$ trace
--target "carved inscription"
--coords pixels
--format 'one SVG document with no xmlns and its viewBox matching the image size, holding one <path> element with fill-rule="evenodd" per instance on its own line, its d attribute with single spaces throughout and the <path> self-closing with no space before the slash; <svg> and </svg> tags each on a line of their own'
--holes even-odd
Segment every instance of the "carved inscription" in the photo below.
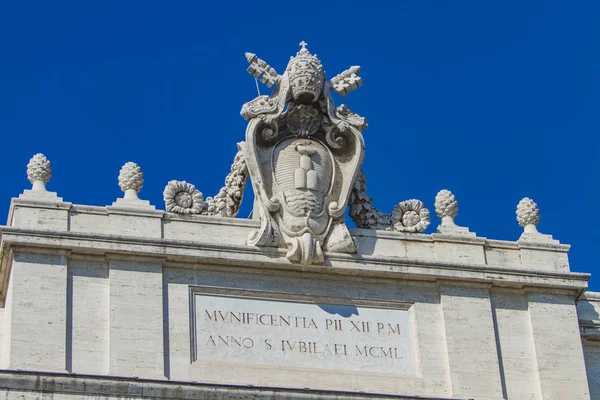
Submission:
<svg viewBox="0 0 600 400">
<path fill-rule="evenodd" d="M 412 337 L 408 310 L 357 306 L 322 304 L 255 298 L 242 298 L 194 293 L 195 317 L 195 360 L 275 366 L 334 369 L 406 374 L 414 372 Z"/>
</svg>

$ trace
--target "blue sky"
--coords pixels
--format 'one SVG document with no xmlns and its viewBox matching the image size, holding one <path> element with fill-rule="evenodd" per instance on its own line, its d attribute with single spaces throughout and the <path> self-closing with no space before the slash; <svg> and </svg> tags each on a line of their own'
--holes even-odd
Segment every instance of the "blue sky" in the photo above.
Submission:
<svg viewBox="0 0 600 400">
<path fill-rule="evenodd" d="M 54 172 L 48 188 L 76 204 L 108 205 L 121 195 L 116 176 L 124 162 L 136 161 L 144 170 L 146 180 L 140 196 L 163 209 L 162 190 L 170 179 L 191 181 L 207 196 L 214 195 L 221 186 L 236 151 L 236 143 L 244 139 L 245 121 L 238 115 L 242 104 L 256 96 L 255 82 L 246 72 L 245 52 L 252 51 L 282 72 L 302 39 L 320 57 L 330 78 L 352 65 L 361 65 L 364 85 L 348 97 L 348 106 L 368 119 L 369 127 L 364 133 L 367 149 L 364 167 L 370 194 L 379 208 L 389 213 L 396 202 L 411 198 L 422 199 L 431 210 L 438 189 L 452 189 L 459 201 L 458 223 L 487 238 L 516 240 L 522 232 L 515 219 L 515 206 L 522 197 L 531 196 L 542 210 L 539 230 L 572 245 L 570 256 L 572 271 L 600 273 L 596 252 L 600 239 L 594 210 L 600 197 L 599 119 L 600 101 L 600 1 L 511 1 L 498 2 L 466 1 L 320 2 L 318 8 L 307 2 L 71 2 L 4 2 L 0 7 L 0 134 L 2 138 L 0 205 L 7 213 L 10 199 L 29 187 L 24 168 L 32 154 L 42 151 L 51 160 Z M 239 216 L 246 217 L 252 207 L 247 198 Z M 600 278 L 591 278 L 590 287 L 600 291 Z M 435 216 L 427 233 L 439 224 Z"/>
</svg>

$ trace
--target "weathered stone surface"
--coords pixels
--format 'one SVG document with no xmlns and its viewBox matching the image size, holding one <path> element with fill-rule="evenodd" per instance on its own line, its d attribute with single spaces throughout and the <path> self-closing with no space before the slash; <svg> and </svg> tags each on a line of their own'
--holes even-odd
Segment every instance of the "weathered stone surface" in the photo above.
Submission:
<svg viewBox="0 0 600 400">
<path fill-rule="evenodd" d="M 28 180 L 33 184 L 32 190 L 37 191 L 46 191 L 45 185 L 48 183 L 51 177 L 52 170 L 50 162 L 43 154 L 39 153 L 33 156 L 30 160 L 27 166 L 27 174 Z"/>
<path fill-rule="evenodd" d="M 516 399 L 555 398 L 563 390 L 552 383 L 556 375 L 547 375 L 535 366 L 554 357 L 569 357 L 569 369 L 560 370 L 565 384 L 584 398 L 585 368 L 579 333 L 572 331 L 576 298 L 585 291 L 588 275 L 568 272 L 567 246 L 545 242 L 540 244 L 493 241 L 466 235 L 417 235 L 386 231 L 352 230 L 360 252 L 355 257 L 327 253 L 327 266 L 291 264 L 282 251 L 244 245 L 248 231 L 258 228 L 258 221 L 200 216 L 178 216 L 141 208 L 115 208 L 131 221 L 128 226 L 109 223 L 114 208 L 71 206 L 55 217 L 57 229 L 48 231 L 32 218 L 42 206 L 32 200 L 18 199 L 11 208 L 16 225 L 2 228 L 2 267 L 4 306 L 1 337 L 8 350 L 1 353 L 2 365 L 30 369 L 174 381 L 290 388 L 286 395 L 297 389 L 363 391 L 388 395 L 418 395 L 424 397 L 498 399 L 506 392 Z M 375 340 L 376 347 L 399 348 L 400 362 L 360 362 L 349 357 L 333 362 L 309 362 L 292 353 L 275 357 L 266 352 L 234 356 L 203 352 L 195 326 L 200 309 L 193 303 L 195 293 L 209 293 L 224 313 L 238 307 L 240 311 L 276 315 L 294 314 L 296 308 L 323 326 L 325 314 L 341 321 L 342 335 L 318 334 L 305 337 L 300 330 L 283 339 L 335 345 L 370 343 L 363 334 L 345 330 L 354 321 L 391 323 L 398 312 L 407 336 L 398 341 Z M 264 339 L 279 339 L 281 332 L 262 324 L 248 329 L 215 329 L 215 336 L 247 336 L 266 347 Z M 26 273 L 16 254 L 36 259 L 36 270 Z M 530 297 L 531 288 L 557 292 L 560 297 Z M 596 369 L 595 352 L 586 348 L 588 375 Z M 55 248 L 64 250 L 66 259 L 57 264 L 54 256 L 42 255 Z M 563 269 L 547 268 L 555 263 L 559 254 L 565 254 Z M 58 274 L 50 292 L 44 289 L 53 270 Z M 519 254 L 524 250 L 536 252 L 536 263 Z M 543 391 L 532 391 L 529 382 L 538 379 Z M 567 350 L 556 354 L 553 346 L 568 344 Z M 45 347 L 54 357 L 35 356 Z M 145 222 L 149 217 L 159 222 L 155 228 Z M 570 338 L 565 338 L 564 323 L 569 326 Z M 37 329 L 29 329 L 32 317 Z M 204 335 L 211 332 L 205 323 Z"/>
<path fill-rule="evenodd" d="M 285 72 L 281 76 L 253 54 L 246 54 L 250 65 L 248 71 L 268 84 L 275 84 L 276 88 L 269 97 L 261 96 L 245 104 L 240 112 L 249 122 L 246 132 L 245 156 L 255 195 L 254 213 L 261 222 L 261 228 L 249 235 L 248 244 L 254 246 L 274 246 L 287 248 L 286 257 L 293 262 L 305 264 L 323 264 L 325 251 L 356 253 L 356 247 L 343 218 L 349 199 L 350 192 L 359 170 L 364 154 L 364 142 L 361 131 L 365 126 L 364 119 L 346 109 L 335 108 L 330 91 L 335 84 L 340 91 L 347 92 L 359 86 L 356 67 L 351 73 L 336 77 L 335 83 L 326 80 L 323 66 L 317 56 L 310 53 L 303 42 L 300 50 L 289 62 Z"/>
<path fill-rule="evenodd" d="M 225 399 L 248 400 L 264 399 L 273 400 L 344 400 L 363 399 L 382 400 L 386 399 L 403 400 L 468 400 L 455 397 L 451 398 L 393 395 L 380 395 L 373 393 L 354 393 L 342 391 L 274 388 L 262 387 L 250 387 L 227 385 L 218 385 L 194 382 L 165 382 L 140 379 L 106 378 L 95 376 L 34 373 L 19 371 L 0 371 L 0 397 L 9 400 L 17 399 L 26 400 L 40 399 L 41 392 L 44 399 L 61 400 L 70 400 L 88 398 L 107 400 L 126 399 L 136 400 L 149 399 L 175 399 L 204 400 Z"/>
<path fill-rule="evenodd" d="M 336 298 L 322 298 L 317 304 L 310 296 L 268 295 L 262 292 L 240 291 L 246 297 L 240 298 L 227 297 L 223 291 L 193 289 L 192 302 L 193 360 L 209 363 L 222 363 L 245 364 L 287 368 L 315 368 L 339 371 L 356 371 L 379 373 L 415 375 L 415 371 L 409 305 L 386 302 L 355 302 L 351 305 L 335 304 Z"/>
<path fill-rule="evenodd" d="M 141 189 L 143 185 L 144 179 L 143 173 L 140 167 L 136 163 L 132 162 L 126 162 L 121 169 L 118 179 L 120 188 L 125 194 L 125 199 L 137 199 L 137 194 Z"/>
<path fill-rule="evenodd" d="M 577 305 L 577 311 L 579 322 L 580 333 L 583 339 L 585 363 L 591 398 L 593 399 L 600 398 L 600 293 L 591 292 L 587 292 L 581 299 Z"/>
<path fill-rule="evenodd" d="M 192 184 L 171 181 L 165 191 L 167 213 L 138 198 L 144 177 L 138 165 L 127 162 L 118 179 L 125 196 L 106 207 L 71 205 L 44 188 L 51 174 L 48 160 L 37 154 L 27 169 L 33 188 L 12 201 L 7 225 L 0 229 L 0 399 L 153 398 L 236 399 L 371 399 L 584 400 L 600 396 L 600 295 L 586 292 L 589 274 L 569 272 L 568 246 L 536 231 L 540 211 L 530 198 L 521 201 L 516 214 L 525 231 L 516 242 L 485 239 L 453 223 L 459 208 L 452 192 L 440 191 L 434 207 L 442 222 L 435 234 L 421 234 L 429 223 L 429 210 L 417 199 L 399 203 L 389 215 L 373 207 L 360 166 L 364 149 L 361 132 L 367 122 L 344 106 L 335 107 L 330 92 L 346 94 L 360 86 L 359 67 L 351 67 L 328 82 L 319 59 L 307 51 L 305 42 L 282 75 L 252 53 L 246 54 L 250 73 L 275 89 L 271 96 L 260 96 L 243 106 L 242 115 L 249 120 L 246 141 L 241 144 L 222 191 L 205 201 Z M 252 220 L 235 219 L 249 175 L 257 198 Z M 359 229 L 348 229 L 344 223 L 347 205 Z"/>
<path fill-rule="evenodd" d="M 550 398 L 556 399 L 569 398 L 589 398 L 589 390 L 576 310 L 573 300 L 562 294 L 558 294 L 532 291 L 528 295 L 529 311 L 533 332 L 534 346 L 538 367 L 541 390 L 543 399 Z"/>
<path fill-rule="evenodd" d="M 458 214 L 458 203 L 453 193 L 445 189 L 438 192 L 436 196 L 434 205 L 436 214 L 441 221 L 441 223 L 437 228 L 436 232 L 449 235 L 465 235 L 476 236 L 475 233 L 469 232 L 469 228 L 456 225 L 454 219 Z"/>
</svg>

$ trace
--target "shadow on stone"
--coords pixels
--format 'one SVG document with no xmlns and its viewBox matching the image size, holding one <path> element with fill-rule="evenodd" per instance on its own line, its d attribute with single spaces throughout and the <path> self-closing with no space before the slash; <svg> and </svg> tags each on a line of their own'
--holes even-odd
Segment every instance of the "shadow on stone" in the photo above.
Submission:
<svg viewBox="0 0 600 400">
<path fill-rule="evenodd" d="M 358 310 L 355 306 L 347 305 L 338 305 L 320 304 L 319 307 L 326 312 L 330 314 L 336 314 L 342 317 L 348 318 L 354 315 L 358 316 L 359 314 Z"/>
</svg>

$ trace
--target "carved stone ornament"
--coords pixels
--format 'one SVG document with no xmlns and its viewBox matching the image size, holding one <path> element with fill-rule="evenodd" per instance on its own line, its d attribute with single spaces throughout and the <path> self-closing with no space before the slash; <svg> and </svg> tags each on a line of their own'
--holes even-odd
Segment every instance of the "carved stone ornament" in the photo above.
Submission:
<svg viewBox="0 0 600 400">
<path fill-rule="evenodd" d="M 458 202 L 454 194 L 450 190 L 443 189 L 438 192 L 436 196 L 434 205 L 436 214 L 441 221 L 441 224 L 437 227 L 436 232 L 438 233 L 450 235 L 465 235 L 476 236 L 474 232 L 470 232 L 468 227 L 465 227 L 457 225 L 454 220 L 458 214 Z"/>
<path fill-rule="evenodd" d="M 430 214 L 428 210 L 424 205 L 422 201 L 414 199 L 399 202 L 393 209 L 391 217 L 394 229 L 401 232 L 418 233 L 422 232 L 430 225 Z"/>
<path fill-rule="evenodd" d="M 230 173 L 225 177 L 225 184 L 215 196 L 206 198 L 206 206 L 201 213 L 204 215 L 226 217 L 235 217 L 238 213 L 243 197 L 244 192 L 248 177 L 248 171 L 245 154 L 245 143 L 241 141 L 238 145 L 238 151 L 235 156 L 232 164 Z"/>
<path fill-rule="evenodd" d="M 435 198 L 435 203 L 434 203 L 436 215 L 442 220 L 445 218 L 449 218 L 452 220 L 457 216 L 458 212 L 458 203 L 453 193 L 448 190 L 444 189 L 439 191 Z"/>
<path fill-rule="evenodd" d="M 517 220 L 520 226 L 524 227 L 524 231 L 527 233 L 537 233 L 537 226 L 540 220 L 540 211 L 536 203 L 532 199 L 525 197 L 518 203 L 516 211 Z"/>
<path fill-rule="evenodd" d="M 372 203 L 372 198 L 367 194 L 366 187 L 366 181 L 363 171 L 361 170 L 358 177 L 353 186 L 350 196 L 349 204 L 350 210 L 349 215 L 355 223 L 358 228 L 367 229 L 392 230 L 408 233 L 421 233 L 430 225 L 430 215 L 428 210 L 420 200 L 408 200 L 400 203 L 394 207 L 392 214 L 385 214 L 375 207 Z"/>
<path fill-rule="evenodd" d="M 202 193 L 198 191 L 194 185 L 183 181 L 171 180 L 164 189 L 163 196 L 167 212 L 171 212 L 181 214 L 198 214 L 205 208 L 206 204 L 203 200 Z"/>
<path fill-rule="evenodd" d="M 32 183 L 34 191 L 46 191 L 45 185 L 48 183 L 51 177 L 52 170 L 50 162 L 43 154 L 37 152 L 30 160 L 27 166 L 27 174 L 28 180 Z"/>
<path fill-rule="evenodd" d="M 278 75 L 273 68 L 253 54 L 247 53 L 251 74 L 267 84 L 276 85 L 271 96 L 260 96 L 242 106 L 241 115 L 249 121 L 246 132 L 245 155 L 255 195 L 254 212 L 261 222 L 261 229 L 249 235 L 248 244 L 259 246 L 286 246 L 288 260 L 305 264 L 318 264 L 324 261 L 323 251 L 356 253 L 356 246 L 344 222 L 344 215 L 353 185 L 359 173 L 364 154 L 364 143 L 361 130 L 366 127 L 365 119 L 353 113 L 345 106 L 335 108 L 331 94 L 332 82 L 327 81 L 321 61 L 306 49 L 306 43 L 302 42 L 300 51 L 290 60 L 284 74 Z M 347 92 L 359 86 L 357 79 L 358 68 L 353 68 L 352 72 L 338 79 L 338 88 Z"/>
<path fill-rule="evenodd" d="M 120 188 L 125 194 L 124 198 L 129 199 L 137 199 L 138 197 L 137 193 L 140 191 L 143 185 L 144 179 L 143 173 L 139 165 L 133 162 L 126 162 L 121 169 L 118 179 Z"/>
</svg>

